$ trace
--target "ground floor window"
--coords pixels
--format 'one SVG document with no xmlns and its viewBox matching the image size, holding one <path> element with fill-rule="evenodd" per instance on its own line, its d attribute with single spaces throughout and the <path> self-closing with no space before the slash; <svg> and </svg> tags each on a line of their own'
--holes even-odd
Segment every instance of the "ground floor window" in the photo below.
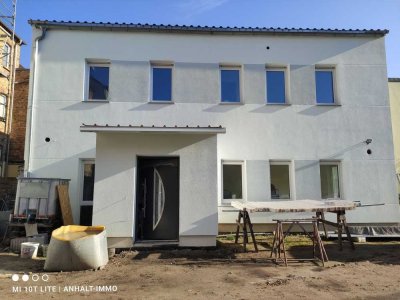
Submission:
<svg viewBox="0 0 400 300">
<path fill-rule="evenodd" d="M 336 199 L 340 198 L 340 194 L 339 171 L 339 162 L 320 162 L 320 169 L 321 191 L 321 195 L 322 199 L 332 198 Z"/>
<path fill-rule="evenodd" d="M 270 168 L 271 190 L 271 199 L 291 199 L 290 176 L 290 162 L 276 162 L 272 161 L 270 164 Z"/>
<path fill-rule="evenodd" d="M 93 196 L 94 192 L 94 184 L 95 168 L 95 164 L 94 160 L 82 160 L 81 163 L 82 177 L 81 175 L 82 184 L 81 182 L 82 190 L 82 194 L 80 212 L 80 225 L 84 225 L 88 226 L 92 225 Z"/>
<path fill-rule="evenodd" d="M 226 201 L 229 201 L 237 199 L 241 200 L 244 199 L 244 161 L 223 161 L 222 166 L 223 195 L 223 199 Z"/>
</svg>

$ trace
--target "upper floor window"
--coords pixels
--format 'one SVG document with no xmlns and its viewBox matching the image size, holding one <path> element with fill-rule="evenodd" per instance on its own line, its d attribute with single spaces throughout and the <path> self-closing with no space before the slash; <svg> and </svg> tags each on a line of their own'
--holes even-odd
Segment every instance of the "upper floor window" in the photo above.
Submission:
<svg viewBox="0 0 400 300">
<path fill-rule="evenodd" d="M 290 166 L 291 166 L 290 162 L 281 162 L 272 161 L 270 164 L 270 171 L 271 193 L 271 199 L 291 199 L 291 181 Z"/>
<path fill-rule="evenodd" d="M 6 108 L 7 98 L 4 94 L 0 94 L 0 120 L 5 120 L 6 116 Z"/>
<path fill-rule="evenodd" d="M 320 162 L 320 169 L 321 191 L 321 199 L 327 199 L 331 198 L 335 199 L 339 199 L 341 195 L 340 196 L 339 169 L 339 162 Z"/>
<path fill-rule="evenodd" d="M 267 102 L 269 104 L 282 104 L 286 103 L 286 95 L 285 97 L 286 92 L 285 83 L 285 69 L 266 69 L 266 80 Z"/>
<path fill-rule="evenodd" d="M 89 81 L 88 100 L 108 100 L 109 88 L 109 64 L 89 64 Z"/>
<path fill-rule="evenodd" d="M 228 103 L 238 103 L 241 101 L 240 98 L 240 69 L 236 68 L 230 68 L 226 67 L 220 69 L 221 88 L 221 102 Z"/>
<path fill-rule="evenodd" d="M 10 64 L 11 48 L 8 44 L 5 43 L 3 48 L 2 59 L 2 63 L 3 67 L 5 67 L 9 68 Z"/>
<path fill-rule="evenodd" d="M 152 101 L 172 101 L 172 66 L 160 66 L 154 65 L 156 66 L 152 66 Z"/>
<path fill-rule="evenodd" d="M 335 103 L 334 90 L 334 70 L 332 69 L 328 69 L 318 68 L 315 72 L 316 94 L 316 100 L 317 104 L 331 104 Z"/>
</svg>

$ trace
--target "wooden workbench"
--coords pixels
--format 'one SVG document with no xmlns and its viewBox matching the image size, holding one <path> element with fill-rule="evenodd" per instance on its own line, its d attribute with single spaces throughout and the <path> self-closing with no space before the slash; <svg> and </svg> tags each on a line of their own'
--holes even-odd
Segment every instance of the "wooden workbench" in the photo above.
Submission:
<svg viewBox="0 0 400 300">
<path fill-rule="evenodd" d="M 345 214 L 346 210 L 354 210 L 357 206 L 356 202 L 344 200 L 310 200 L 281 200 L 257 202 L 245 202 L 235 201 L 231 202 L 231 206 L 239 210 L 235 242 L 237 243 L 239 235 L 240 228 L 242 228 L 244 249 L 246 250 L 246 244 L 248 241 L 247 232 L 247 228 L 249 228 L 256 251 L 257 249 L 249 213 L 260 212 L 288 213 L 293 212 L 315 212 L 318 222 L 324 224 L 325 237 L 326 233 L 325 224 L 337 227 L 338 231 L 339 248 L 342 250 L 342 233 L 345 232 L 352 248 L 354 249 L 354 244 L 352 241 L 350 232 L 347 223 Z M 325 220 L 324 212 L 336 213 L 337 217 L 337 223 Z M 243 219 L 243 225 L 241 222 Z"/>
</svg>

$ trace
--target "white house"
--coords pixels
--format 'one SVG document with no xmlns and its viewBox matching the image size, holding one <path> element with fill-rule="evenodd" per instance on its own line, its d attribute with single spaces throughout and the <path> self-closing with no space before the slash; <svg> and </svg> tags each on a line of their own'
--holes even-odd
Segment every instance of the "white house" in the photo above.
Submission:
<svg viewBox="0 0 400 300">
<path fill-rule="evenodd" d="M 76 222 L 106 225 L 110 247 L 126 247 L 139 242 L 157 241 L 185 246 L 213 246 L 218 230 L 218 224 L 232 224 L 236 217 L 230 205 L 231 199 L 251 201 L 339 198 L 360 201 L 364 204 L 384 203 L 385 205 L 360 208 L 349 214 L 348 222 L 360 224 L 397 224 L 400 219 L 400 213 L 397 195 L 387 81 L 384 38 L 387 30 L 358 30 L 195 27 L 163 25 L 42 21 L 29 21 L 33 28 L 31 75 L 25 162 L 26 176 L 69 178 L 73 213 Z M 273 214 L 255 215 L 251 217 L 254 223 L 268 223 L 274 218 Z"/>
</svg>

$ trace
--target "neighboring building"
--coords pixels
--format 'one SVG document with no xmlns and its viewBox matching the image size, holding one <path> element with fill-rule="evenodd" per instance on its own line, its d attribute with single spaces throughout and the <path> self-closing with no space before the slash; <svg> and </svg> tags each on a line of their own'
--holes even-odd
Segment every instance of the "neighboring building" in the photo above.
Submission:
<svg viewBox="0 0 400 300">
<path fill-rule="evenodd" d="M 400 210 L 397 198 L 394 160 L 386 70 L 384 38 L 387 30 L 341 30 L 249 28 L 228 28 L 44 21 L 30 21 L 33 27 L 32 63 L 25 156 L 25 174 L 34 177 L 70 178 L 70 194 L 74 219 L 83 223 L 90 223 L 107 226 L 110 247 L 131 246 L 133 242 L 161 240 L 175 242 L 182 246 L 214 246 L 218 220 L 221 225 L 234 223 L 236 215 L 229 204 L 233 199 L 247 201 L 336 198 L 360 201 L 364 204 L 386 203 L 385 205 L 364 207 L 348 213 L 350 223 L 397 224 L 400 219 Z M 271 223 L 275 214 L 253 214 L 253 223 Z"/>
<path fill-rule="evenodd" d="M 396 170 L 396 174 L 398 181 L 398 192 L 400 192 L 400 78 L 389 78 L 389 95 L 391 112 L 392 128 L 393 132 L 394 152 Z"/>
<path fill-rule="evenodd" d="M 14 88 L 14 100 L 13 109 L 12 126 L 9 134 L 10 142 L 8 160 L 7 177 L 16 177 L 23 173 L 24 157 L 24 152 L 26 128 L 26 119 L 28 98 L 29 86 L 29 76 L 30 70 L 21 67 L 16 69 L 15 83 Z"/>
<path fill-rule="evenodd" d="M 16 176 L 19 174 L 16 172 L 23 161 L 20 160 L 17 164 L 9 160 L 11 144 L 10 135 L 12 132 L 16 132 L 13 126 L 15 109 L 14 108 L 13 85 L 16 68 L 20 68 L 20 47 L 25 43 L 17 35 L 13 34 L 13 31 L 0 20 L 0 48 L 2 53 L 0 63 L 0 198 L 6 201 L 7 205 L 12 205 L 15 196 L 17 183 Z M 26 114 L 26 109 L 22 112 L 17 112 L 17 114 Z M 23 101 L 27 104 L 27 98 L 18 101 Z M 20 133 L 24 134 L 24 130 Z"/>
<path fill-rule="evenodd" d="M 7 165 L 4 171 L 5 173 L 3 178 L 0 178 L 0 197 L 7 201 L 10 210 L 12 209 L 13 201 L 15 197 L 17 186 L 17 177 L 22 174 L 24 162 L 24 146 L 26 130 L 26 119 L 29 85 L 29 69 L 25 69 L 21 67 L 16 70 L 16 81 L 14 87 L 14 94 L 12 118 L 12 125 L 8 135 L 3 134 L 4 138 L 3 150 L 9 146 L 8 153 L 8 157 L 4 154 L 3 159 L 7 161 L 8 159 L 8 163 L 5 162 L 1 165 Z M 8 141 L 10 145 L 6 145 Z"/>
</svg>

